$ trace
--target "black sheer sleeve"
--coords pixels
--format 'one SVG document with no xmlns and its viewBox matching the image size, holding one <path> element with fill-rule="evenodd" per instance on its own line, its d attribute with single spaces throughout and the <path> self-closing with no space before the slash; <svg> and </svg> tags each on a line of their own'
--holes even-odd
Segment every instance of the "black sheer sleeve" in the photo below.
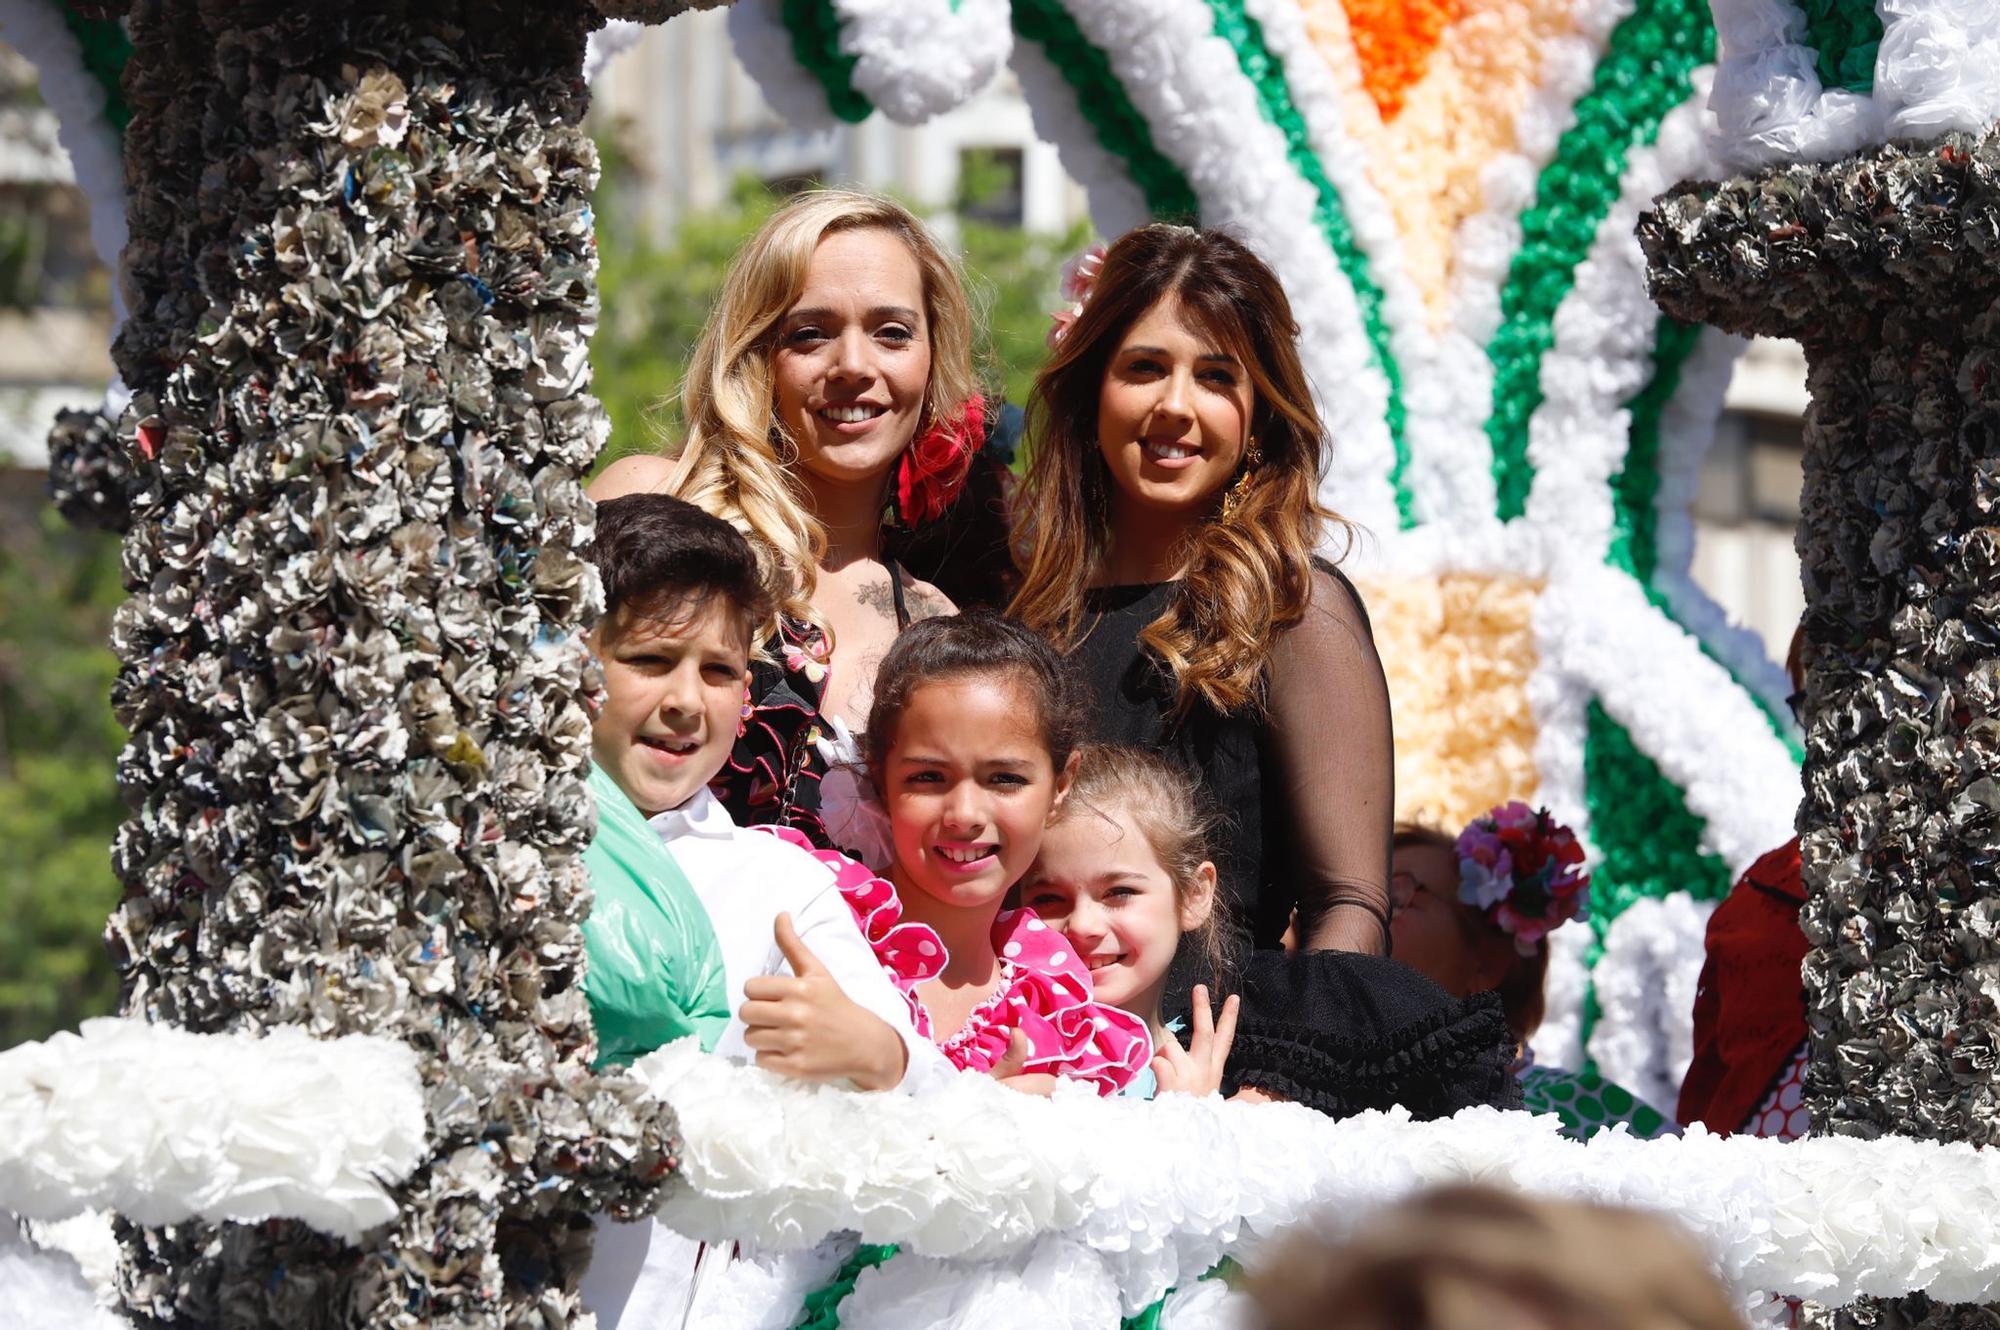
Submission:
<svg viewBox="0 0 2000 1330">
<path fill-rule="evenodd" d="M 1268 701 L 1275 784 L 1264 796 L 1282 803 L 1282 820 L 1290 829 L 1288 876 L 1295 887 L 1299 943 L 1303 948 L 1380 954 L 1387 950 L 1388 878 L 1394 802 L 1393 745 L 1388 690 L 1366 613 L 1350 582 L 1326 565 L 1315 565 L 1311 602 L 1302 621 L 1279 637 L 1271 654 Z"/>
</svg>

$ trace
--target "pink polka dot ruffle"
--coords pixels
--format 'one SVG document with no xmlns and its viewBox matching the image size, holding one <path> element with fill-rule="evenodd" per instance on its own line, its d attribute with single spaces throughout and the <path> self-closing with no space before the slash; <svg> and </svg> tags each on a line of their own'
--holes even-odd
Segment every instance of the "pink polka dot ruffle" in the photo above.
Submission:
<svg viewBox="0 0 2000 1330">
<path fill-rule="evenodd" d="M 1004 911 L 993 926 L 993 944 L 1005 967 L 1005 981 L 996 993 L 974 1010 L 964 1026 L 939 1044 L 949 1060 L 962 1069 L 985 1073 L 1005 1055 L 1013 1029 L 1027 1034 L 1031 1051 L 1026 1071 L 1048 1073 L 1088 1082 L 1104 1095 L 1116 1093 L 1150 1063 L 1153 1050 L 1144 1022 L 1126 1011 L 1093 1001 L 1089 972 L 1059 932 L 1050 929 L 1031 911 Z M 927 1012 L 921 1012 L 918 1031 L 935 1038 Z"/>
</svg>

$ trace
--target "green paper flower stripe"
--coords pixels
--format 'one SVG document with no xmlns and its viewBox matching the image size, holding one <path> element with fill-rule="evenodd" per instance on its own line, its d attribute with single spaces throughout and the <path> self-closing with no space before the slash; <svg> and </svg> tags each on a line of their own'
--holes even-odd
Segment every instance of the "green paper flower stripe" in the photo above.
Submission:
<svg viewBox="0 0 2000 1330">
<path fill-rule="evenodd" d="M 1613 920 L 1638 900 L 1684 891 L 1698 900 L 1721 899 L 1732 885 L 1728 866 L 1721 858 L 1698 850 L 1706 823 L 1688 808 L 1681 791 L 1638 746 L 1628 731 L 1594 699 L 1588 707 L 1584 761 L 1585 799 L 1590 818 L 1590 837 L 1600 856 L 1592 876 L 1590 927 L 1594 935 L 1585 959 L 1593 970 L 1602 954 L 1604 937 Z M 1594 986 L 1586 994 L 1581 1032 L 1586 1049 L 1598 1013 Z M 1595 1071 L 1586 1055 L 1583 1069 Z"/>
<path fill-rule="evenodd" d="M 1698 0 L 1646 0 L 1614 30 L 1589 92 L 1577 102 L 1575 123 L 1560 139 L 1554 156 L 1538 177 L 1534 203 L 1522 214 L 1523 236 L 1502 292 L 1502 322 L 1487 350 L 1495 371 L 1493 407 L 1486 426 L 1492 449 L 1499 517 L 1508 521 L 1522 516 L 1534 473 L 1527 455 L 1529 422 L 1542 400 L 1540 364 L 1553 342 L 1553 319 L 1610 208 L 1616 201 L 1629 150 L 1653 140 L 1665 115 L 1689 96 L 1692 70 L 1713 59 L 1716 32 L 1706 5 Z"/>
<path fill-rule="evenodd" d="M 1390 477 L 1402 529 L 1411 529 L 1416 523 L 1413 496 L 1406 477 L 1410 458 L 1406 435 L 1407 410 L 1403 399 L 1402 376 L 1391 346 L 1390 330 L 1383 309 L 1385 296 L 1358 241 L 1339 194 L 1314 152 L 1305 122 L 1294 101 L 1281 66 L 1266 45 L 1261 24 L 1246 11 L 1243 0 L 1208 0 L 1216 33 L 1230 43 L 1242 71 L 1257 92 L 1263 113 L 1284 135 L 1289 161 L 1316 192 L 1315 222 L 1354 291 L 1373 359 L 1389 385 L 1386 418 L 1394 449 L 1394 462 Z"/>
<path fill-rule="evenodd" d="M 132 112 L 124 99 L 121 81 L 123 70 L 132 53 L 131 42 L 121 25 L 114 21 L 86 19 L 61 0 L 53 0 L 57 9 L 79 46 L 82 64 L 102 89 L 104 96 L 104 119 L 122 137 Z"/>
<path fill-rule="evenodd" d="M 1194 191 L 1179 169 L 1156 148 L 1145 120 L 1126 95 L 1103 52 L 1085 38 L 1075 22 L 1057 0 L 1014 0 L 1010 10 L 1016 36 L 1038 44 L 1076 96 L 1079 113 L 1092 129 L 1101 147 L 1121 160 L 1143 195 L 1152 218 L 1196 223 L 1201 209 Z"/>
<path fill-rule="evenodd" d="M 1656 326 L 1651 376 L 1645 386 L 1624 404 L 1630 414 L 1629 443 L 1622 468 L 1612 477 L 1613 529 L 1607 561 L 1650 585 L 1657 567 L 1658 515 L 1655 504 L 1659 487 L 1660 426 L 1664 409 L 1679 387 L 1681 371 L 1700 339 L 1701 327 L 1663 316 Z"/>
<path fill-rule="evenodd" d="M 872 104 L 854 85 L 853 72 L 858 60 L 840 49 L 840 20 L 831 0 L 784 0 L 781 9 L 783 21 L 791 37 L 794 58 L 823 86 L 831 112 L 845 122 L 860 123 L 874 111 Z"/>
<path fill-rule="evenodd" d="M 1798 0 L 1807 23 L 1803 44 L 1817 52 L 1816 72 L 1823 86 L 1866 94 L 1872 91 L 1877 51 L 1884 34 L 1884 25 L 1872 0 Z"/>
<path fill-rule="evenodd" d="M 802 1315 L 794 1324 L 794 1330 L 837 1330 L 841 1323 L 839 1312 L 840 1306 L 852 1292 L 861 1274 L 886 1262 L 900 1251 L 898 1244 L 863 1244 L 844 1262 L 827 1283 L 806 1296 Z"/>
</svg>

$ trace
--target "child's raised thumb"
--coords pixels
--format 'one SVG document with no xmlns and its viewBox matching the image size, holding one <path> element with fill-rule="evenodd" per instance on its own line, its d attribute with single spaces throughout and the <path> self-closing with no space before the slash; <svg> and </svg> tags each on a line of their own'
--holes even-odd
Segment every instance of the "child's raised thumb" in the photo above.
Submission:
<svg viewBox="0 0 2000 1330">
<path fill-rule="evenodd" d="M 826 973 L 825 967 L 799 936 L 788 913 L 779 913 L 774 924 L 774 935 L 776 944 L 796 975 L 802 978 L 812 974 Z"/>
</svg>

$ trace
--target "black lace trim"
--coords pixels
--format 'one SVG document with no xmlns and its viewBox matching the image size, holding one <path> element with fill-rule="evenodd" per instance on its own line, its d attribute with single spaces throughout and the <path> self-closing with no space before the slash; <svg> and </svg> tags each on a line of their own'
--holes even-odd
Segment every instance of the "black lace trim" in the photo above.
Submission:
<svg viewBox="0 0 2000 1330">
<path fill-rule="evenodd" d="M 1513 1073 L 1514 1045 L 1498 995 L 1484 992 L 1410 1022 L 1407 1026 L 1376 1038 L 1360 1038 L 1267 1019 L 1239 1029 L 1227 1068 L 1225 1094 L 1247 1084 L 1337 1118 L 1401 1104 L 1419 1119 L 1444 1117 L 1470 1106 L 1520 1107 L 1521 1089 Z"/>
</svg>

